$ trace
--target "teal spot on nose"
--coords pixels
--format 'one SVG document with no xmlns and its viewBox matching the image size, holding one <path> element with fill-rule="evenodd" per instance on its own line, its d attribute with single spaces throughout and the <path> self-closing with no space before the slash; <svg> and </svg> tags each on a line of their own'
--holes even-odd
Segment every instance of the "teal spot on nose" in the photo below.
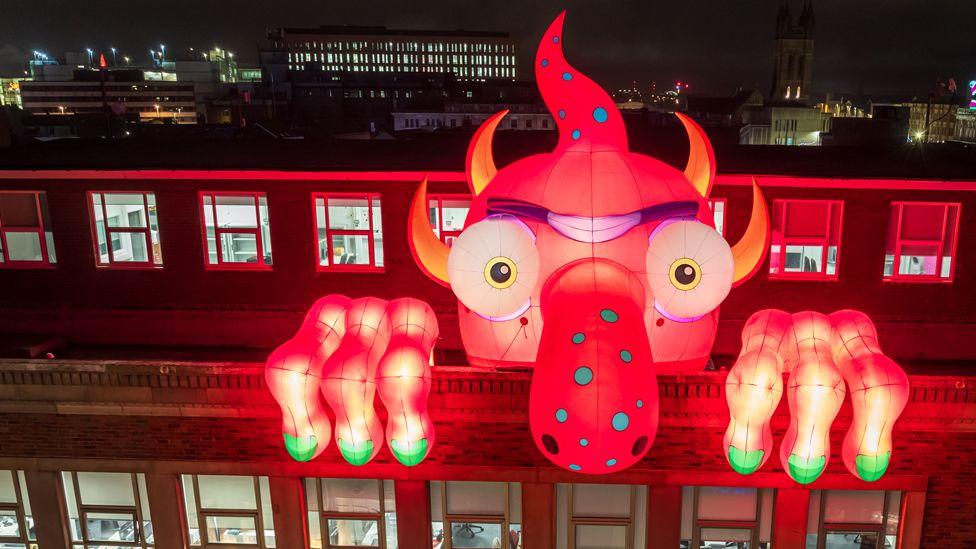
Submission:
<svg viewBox="0 0 976 549">
<path fill-rule="evenodd" d="M 581 471 L 582 467 L 576 464 L 570 464 L 569 467 L 571 470 L 576 471 Z"/>
<path fill-rule="evenodd" d="M 568 81 L 572 79 L 572 74 L 568 72 L 564 72 L 562 75 L 563 80 Z"/>
<path fill-rule="evenodd" d="M 630 363 L 633 359 L 632 354 L 630 351 L 626 350 L 621 350 L 619 354 L 622 361 L 626 363 Z"/>
<path fill-rule="evenodd" d="M 602 107 L 596 107 L 593 112 L 593 117 L 596 122 L 600 123 L 604 123 L 608 118 L 608 114 L 606 110 Z"/>
<path fill-rule="evenodd" d="M 623 431 L 628 428 L 629 424 L 629 417 L 626 413 L 622 412 L 617 412 L 612 418 L 612 427 L 617 431 Z"/>
<path fill-rule="evenodd" d="M 610 323 L 614 323 L 618 321 L 619 317 L 617 313 L 610 309 L 604 309 L 600 311 L 600 315 L 601 319 L 605 321 Z"/>
<path fill-rule="evenodd" d="M 612 467 L 617 464 L 617 460 L 612 458 L 606 461 L 606 465 L 609 467 Z"/>
<path fill-rule="evenodd" d="M 584 342 L 586 338 L 585 334 L 581 332 L 578 332 L 573 335 L 571 339 L 574 344 L 580 344 Z"/>
<path fill-rule="evenodd" d="M 588 384 L 592 381 L 593 377 L 593 373 L 591 369 L 585 366 L 581 366 L 576 370 L 574 374 L 574 378 L 575 382 L 579 385 L 584 386 Z"/>
<path fill-rule="evenodd" d="M 636 403 L 636 407 L 638 408 L 642 408 L 644 404 L 642 400 L 637 400 Z"/>
<path fill-rule="evenodd" d="M 555 413 L 555 417 L 558 422 L 563 423 L 568 420 L 568 414 L 565 409 L 559 408 Z"/>
<path fill-rule="evenodd" d="M 580 446 L 581 446 L 585 447 L 589 445 L 589 443 L 588 439 L 584 438 L 581 438 L 579 441 Z"/>
</svg>

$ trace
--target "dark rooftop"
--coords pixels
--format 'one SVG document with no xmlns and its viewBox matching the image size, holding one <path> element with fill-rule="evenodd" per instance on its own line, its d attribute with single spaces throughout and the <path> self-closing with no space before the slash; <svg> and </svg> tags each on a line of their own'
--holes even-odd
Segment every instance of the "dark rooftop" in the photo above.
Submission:
<svg viewBox="0 0 976 549">
<path fill-rule="evenodd" d="M 462 29 L 446 30 L 400 29 L 391 29 L 381 26 L 356 26 L 334 25 L 323 25 L 318 27 L 304 28 L 287 27 L 274 30 L 278 32 L 282 32 L 286 35 L 355 35 L 378 36 L 407 36 L 411 37 L 422 36 L 453 37 L 482 38 L 509 38 L 509 33 L 505 32 L 483 31 L 470 31 Z"/>
<path fill-rule="evenodd" d="M 0 169 L 12 170 L 77 169 L 201 169 L 307 170 L 462 171 L 471 131 L 444 131 L 431 133 L 412 133 L 385 140 L 341 140 L 329 139 L 279 140 L 258 138 L 236 139 L 210 139 L 202 132 L 180 137 L 141 137 L 124 140 L 72 139 L 43 142 L 25 142 L 0 150 Z M 877 148 L 830 146 L 816 147 L 748 146 L 732 144 L 739 134 L 735 128 L 708 129 L 715 146 L 718 171 L 725 174 L 765 174 L 857 178 L 878 178 L 976 180 L 976 147 L 955 144 L 914 146 L 908 144 Z M 687 139 L 681 127 L 641 127 L 630 131 L 631 150 L 649 155 L 682 169 L 687 158 Z M 496 135 L 494 150 L 497 165 L 502 166 L 529 155 L 551 151 L 556 142 L 556 132 L 501 131 Z"/>
</svg>

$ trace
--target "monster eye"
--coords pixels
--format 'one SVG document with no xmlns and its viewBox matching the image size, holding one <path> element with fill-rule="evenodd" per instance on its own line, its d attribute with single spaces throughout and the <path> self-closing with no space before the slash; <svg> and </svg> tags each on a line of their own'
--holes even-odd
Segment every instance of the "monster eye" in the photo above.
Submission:
<svg viewBox="0 0 976 549">
<path fill-rule="evenodd" d="M 448 260 L 448 275 L 452 290 L 464 305 L 476 313 L 490 320 L 508 320 L 524 312 L 528 307 L 530 298 L 538 277 L 539 257 L 533 233 L 526 225 L 514 217 L 506 215 L 494 215 L 466 228 L 452 245 Z"/>
<path fill-rule="evenodd" d="M 731 287 L 734 268 L 734 262 L 729 245 L 715 230 L 695 220 L 675 220 L 662 223 L 651 235 L 646 256 L 646 267 L 649 285 L 655 302 L 655 307 L 662 315 L 680 322 L 689 322 L 697 319 L 716 308 L 726 297 Z"/>
</svg>

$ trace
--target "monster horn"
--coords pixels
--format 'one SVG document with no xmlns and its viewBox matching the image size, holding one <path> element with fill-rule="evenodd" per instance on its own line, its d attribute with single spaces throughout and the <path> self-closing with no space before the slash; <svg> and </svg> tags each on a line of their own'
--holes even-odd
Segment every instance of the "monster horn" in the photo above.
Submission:
<svg viewBox="0 0 976 549">
<path fill-rule="evenodd" d="M 435 235 L 430 225 L 427 202 L 427 177 L 425 177 L 418 187 L 411 204 L 407 229 L 410 248 L 415 261 L 419 268 L 431 279 L 446 287 L 450 287 L 447 267 L 450 248 Z"/>
<path fill-rule="evenodd" d="M 687 179 L 703 197 L 707 198 L 710 194 L 716 173 L 714 152 L 710 142 L 702 128 L 688 116 L 676 112 L 675 114 L 681 122 L 687 132 L 689 140 L 689 156 L 684 173 Z"/>
<path fill-rule="evenodd" d="M 770 241 L 770 225 L 766 202 L 755 178 L 753 178 L 752 186 L 753 190 L 753 199 L 752 210 L 749 224 L 739 242 L 732 246 L 732 252 L 734 263 L 733 287 L 740 285 L 749 279 L 757 272 L 769 249 Z"/>
<path fill-rule="evenodd" d="M 475 133 L 469 145 L 466 158 L 466 175 L 472 195 L 476 196 L 481 193 L 488 184 L 494 177 L 497 171 L 493 158 L 492 149 L 493 137 L 496 129 L 502 119 L 509 111 L 507 109 L 499 112 L 486 119 Z"/>
</svg>

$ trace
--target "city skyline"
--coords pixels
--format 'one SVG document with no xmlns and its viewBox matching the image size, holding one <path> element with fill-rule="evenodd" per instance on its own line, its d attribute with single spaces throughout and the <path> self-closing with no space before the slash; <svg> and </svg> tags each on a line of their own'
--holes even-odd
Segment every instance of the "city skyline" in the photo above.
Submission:
<svg viewBox="0 0 976 549">
<path fill-rule="evenodd" d="M 689 18 L 687 5 L 623 1 L 614 7 L 583 2 L 538 2 L 527 8 L 496 0 L 461 4 L 431 0 L 402 5 L 376 0 L 342 6 L 310 1 L 291 2 L 286 6 L 244 0 L 229 11 L 223 3 L 174 1 L 165 6 L 113 7 L 114 2 L 96 0 L 71 15 L 43 0 L 30 6 L 10 5 L 0 27 L 0 74 L 15 75 L 23 68 L 31 51 L 41 50 L 56 57 L 88 47 L 100 53 L 114 47 L 137 64 L 148 62 L 150 50 L 165 42 L 168 52 L 221 47 L 235 51 L 241 63 L 256 64 L 258 48 L 265 44 L 265 28 L 283 26 L 316 26 L 322 24 L 374 25 L 412 29 L 462 29 L 509 32 L 520 45 L 519 70 L 527 76 L 539 26 L 561 9 L 567 8 L 567 28 L 574 38 L 566 43 L 567 55 L 609 87 L 627 86 L 630 82 L 667 84 L 673 81 L 691 82 L 691 93 L 725 94 L 740 86 L 767 91 L 772 76 L 773 34 L 779 0 L 769 0 L 744 6 L 712 1 L 700 1 L 702 17 Z M 816 41 L 813 83 L 814 93 L 924 94 L 939 79 L 955 78 L 962 85 L 976 74 L 976 47 L 967 37 L 965 25 L 976 9 L 950 0 L 925 3 L 869 1 L 851 5 L 832 0 L 816 0 Z M 794 16 L 800 11 L 801 3 L 795 0 L 791 6 Z M 129 24 L 134 17 L 141 25 Z"/>
</svg>

